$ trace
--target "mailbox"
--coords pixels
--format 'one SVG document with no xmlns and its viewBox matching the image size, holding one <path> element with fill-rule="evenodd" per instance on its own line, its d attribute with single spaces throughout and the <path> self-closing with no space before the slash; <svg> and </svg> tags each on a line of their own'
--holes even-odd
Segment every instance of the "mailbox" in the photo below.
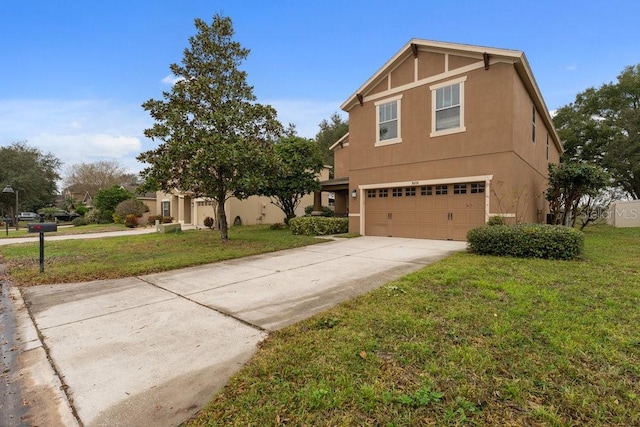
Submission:
<svg viewBox="0 0 640 427">
<path fill-rule="evenodd" d="M 46 222 L 42 222 L 40 223 L 29 223 L 28 226 L 28 232 L 31 233 L 57 232 L 57 223 Z"/>
</svg>

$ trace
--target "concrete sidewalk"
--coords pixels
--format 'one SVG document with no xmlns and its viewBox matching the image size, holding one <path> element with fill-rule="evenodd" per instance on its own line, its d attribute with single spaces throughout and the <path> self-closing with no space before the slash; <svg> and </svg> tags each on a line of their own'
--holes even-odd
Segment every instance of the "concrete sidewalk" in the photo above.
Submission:
<svg viewBox="0 0 640 427">
<path fill-rule="evenodd" d="M 66 387 L 71 404 L 82 424 L 89 426 L 137 425 L 174 426 L 196 413 L 255 352 L 259 343 L 272 331 L 301 320 L 464 248 L 467 243 L 459 242 L 373 237 L 360 237 L 174 271 L 124 279 L 23 288 L 23 295 L 54 366 Z"/>
</svg>

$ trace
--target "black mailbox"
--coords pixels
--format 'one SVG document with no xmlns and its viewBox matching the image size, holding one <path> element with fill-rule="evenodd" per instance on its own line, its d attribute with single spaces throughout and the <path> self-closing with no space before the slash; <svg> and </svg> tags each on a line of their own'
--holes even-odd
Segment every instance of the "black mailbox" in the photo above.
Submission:
<svg viewBox="0 0 640 427">
<path fill-rule="evenodd" d="M 28 232 L 31 233 L 57 232 L 57 223 L 46 222 L 42 222 L 40 223 L 29 223 L 28 226 Z"/>
</svg>

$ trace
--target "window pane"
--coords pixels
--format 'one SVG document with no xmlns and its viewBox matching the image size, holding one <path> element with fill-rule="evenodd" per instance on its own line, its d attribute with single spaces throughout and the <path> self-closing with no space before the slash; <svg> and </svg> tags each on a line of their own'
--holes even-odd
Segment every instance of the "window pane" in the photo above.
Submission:
<svg viewBox="0 0 640 427">
<path fill-rule="evenodd" d="M 450 105 L 459 105 L 460 103 L 460 87 L 459 83 L 451 86 L 452 94 L 451 93 L 452 100 L 452 104 Z"/>
<path fill-rule="evenodd" d="M 438 111 L 436 111 L 436 131 L 446 129 L 455 128 L 460 126 L 460 108 L 461 107 L 457 106 Z"/>
<path fill-rule="evenodd" d="M 383 104 L 378 106 L 379 112 L 379 122 L 382 123 L 388 121 L 397 119 L 397 100 L 389 103 Z"/>
<path fill-rule="evenodd" d="M 444 98 L 443 107 L 447 107 L 452 105 L 451 92 L 451 86 L 450 86 L 443 88 L 444 96 Z"/>
<path fill-rule="evenodd" d="M 380 125 L 380 131 L 379 129 L 380 134 L 379 138 L 381 141 L 390 139 L 397 138 L 397 121 L 392 121 Z"/>
</svg>

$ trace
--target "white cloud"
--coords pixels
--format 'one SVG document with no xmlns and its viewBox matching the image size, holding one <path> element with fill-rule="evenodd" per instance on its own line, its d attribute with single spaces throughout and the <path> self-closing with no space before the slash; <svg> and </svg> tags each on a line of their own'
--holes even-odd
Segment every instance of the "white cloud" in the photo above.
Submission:
<svg viewBox="0 0 640 427">
<path fill-rule="evenodd" d="M 6 100 L 0 99 L 0 147 L 19 141 L 27 141 L 28 145 L 36 147 L 46 153 L 52 153 L 64 163 L 62 170 L 63 176 L 70 165 L 83 162 L 94 162 L 100 160 L 114 160 L 134 174 L 144 166 L 135 160 L 139 153 L 156 147 L 156 143 L 144 137 L 143 131 L 154 123 L 152 119 L 139 105 L 125 104 L 111 100 Z M 329 118 L 335 112 L 347 117 L 339 108 L 340 102 L 283 99 L 268 101 L 260 100 L 261 103 L 272 105 L 277 110 L 279 119 L 285 126 L 289 123 L 295 123 L 299 135 L 313 139 L 319 130 L 318 126 L 321 121 Z"/>
<path fill-rule="evenodd" d="M 330 118 L 332 114 L 336 112 L 345 118 L 347 117 L 346 113 L 340 110 L 341 101 L 332 101 L 292 100 L 259 101 L 264 104 L 269 104 L 277 110 L 278 114 L 278 119 L 286 126 L 290 123 L 295 124 L 299 135 L 308 138 L 314 138 L 319 130 L 319 125 L 322 120 Z"/>
<path fill-rule="evenodd" d="M 575 64 L 572 64 L 568 65 L 564 68 L 568 71 L 575 71 L 577 69 L 577 65 Z"/>
<path fill-rule="evenodd" d="M 171 74 L 170 74 L 166 76 L 161 80 L 162 83 L 170 85 L 173 85 L 182 80 L 184 80 L 184 77 L 176 77 L 175 75 Z"/>
<path fill-rule="evenodd" d="M 0 100 L 0 145 L 6 145 L 18 141 L 27 141 L 28 145 L 37 147 L 44 152 L 51 152 L 64 163 L 63 171 L 71 164 L 104 160 L 114 160 L 132 172 L 137 172 L 142 167 L 134 158 L 142 151 L 151 148 L 154 144 L 143 136 L 143 130 L 151 125 L 151 118 L 140 106 L 123 104 L 107 100 L 58 101 L 54 100 Z"/>
</svg>

